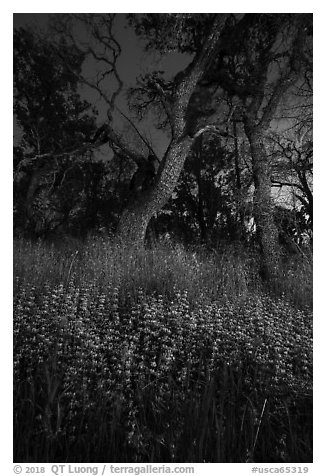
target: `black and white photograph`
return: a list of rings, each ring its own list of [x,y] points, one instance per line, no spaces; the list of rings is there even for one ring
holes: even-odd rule
[[[286,472],[307,473],[313,459],[313,16],[307,2],[305,13],[13,13],[13,462],[29,465],[52,463],[52,475],[61,464],[80,464],[79,473],[101,474],[87,469],[94,463],[156,465],[176,465],[181,473],[197,463],[247,463],[251,466],[278,465]]]

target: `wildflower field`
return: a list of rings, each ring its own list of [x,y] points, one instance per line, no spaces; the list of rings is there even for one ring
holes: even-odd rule
[[[97,238],[84,243],[67,244],[57,247],[19,240],[14,244],[14,461],[24,462],[312,462],[312,347],[311,264],[302,258],[288,262],[279,278],[279,289],[267,290],[258,280],[255,260],[245,252],[224,250],[212,256],[171,245],[160,245],[153,249],[131,252]]]

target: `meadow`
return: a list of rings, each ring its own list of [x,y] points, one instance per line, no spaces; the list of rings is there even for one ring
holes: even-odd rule
[[[170,243],[159,243],[150,249],[130,250],[97,236],[82,242],[76,241],[53,245],[16,240],[14,246],[14,462],[312,462],[312,262],[307,252],[285,259],[274,289],[266,287],[258,278],[258,264],[254,253],[229,245],[213,253]]]

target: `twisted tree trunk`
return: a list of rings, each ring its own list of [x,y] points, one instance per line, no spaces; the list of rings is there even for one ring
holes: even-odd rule
[[[149,189],[133,196],[122,213],[118,228],[118,237],[123,241],[136,246],[142,246],[144,242],[146,231],[150,220],[168,201],[176,185],[186,159],[190,150],[193,140],[188,137],[186,137],[171,145],[169,152],[166,157],[164,166],[159,172],[155,182]]]
[[[117,236],[119,240],[133,246],[143,246],[147,227],[151,218],[166,204],[175,188],[187,157],[195,138],[195,134],[187,135],[187,112],[190,100],[199,82],[218,53],[220,33],[228,15],[217,15],[210,32],[201,50],[183,73],[177,75],[176,87],[173,96],[164,98],[173,132],[172,141],[161,163],[154,183],[147,189],[133,195],[122,214],[118,227]],[[145,159],[130,153],[128,155],[139,163]]]

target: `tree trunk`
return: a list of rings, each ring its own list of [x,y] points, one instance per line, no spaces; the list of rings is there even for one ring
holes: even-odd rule
[[[151,218],[165,205],[171,196],[176,186],[186,158],[194,141],[194,133],[191,138],[187,132],[187,113],[190,100],[199,82],[216,56],[220,47],[219,41],[221,32],[228,15],[218,13],[215,17],[211,30],[208,34],[201,50],[187,68],[175,77],[175,90],[173,97],[167,96],[161,90],[172,128],[172,135],[173,139],[160,165],[154,184],[147,189],[138,191],[132,198],[122,214],[118,227],[117,234],[118,240],[130,246],[143,246],[147,227]],[[136,162],[143,160],[128,152],[128,147],[122,144],[123,140],[111,131],[109,131],[114,142],[122,145],[122,149],[127,150],[127,156],[134,157]]]
[[[280,252],[278,238],[278,231],[274,220],[273,203],[271,197],[271,179],[270,166],[261,134],[247,131],[247,134],[250,144],[252,158],[254,182],[255,188],[253,205],[254,215],[258,240],[262,255],[261,272],[263,278],[269,279],[275,277],[278,269],[280,258]]]
[[[233,120],[233,125],[234,147],[234,159],[235,173],[235,177],[237,196],[237,219],[240,224],[236,231],[237,235],[237,239],[241,240],[245,237],[246,233],[245,232],[245,228],[244,224],[245,222],[245,218],[243,204],[242,184],[241,179],[240,160],[238,138],[237,125],[236,120]]]
[[[195,147],[196,153],[194,164],[194,172],[196,177],[198,189],[197,213],[197,217],[200,233],[200,239],[201,243],[207,243],[208,234],[204,209],[205,204],[204,201],[202,173],[203,163],[203,136],[201,135],[195,143]]]
[[[187,157],[194,139],[187,136],[180,140],[173,142],[165,159],[164,164],[160,169],[154,184],[147,190],[139,192],[132,196],[122,214],[117,231],[117,238],[129,246],[134,246],[139,247],[143,246],[147,227],[151,218],[166,204],[176,186],[186,158]]]
[[[33,203],[35,198],[35,194],[40,184],[42,178],[48,171],[48,164],[41,164],[36,167],[32,174],[32,176],[29,182],[25,198],[25,209],[27,221],[27,226],[32,228],[31,232],[35,233],[35,219],[33,207]]]

